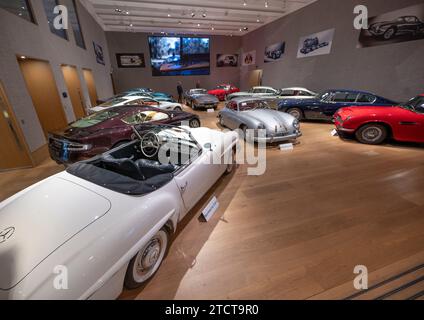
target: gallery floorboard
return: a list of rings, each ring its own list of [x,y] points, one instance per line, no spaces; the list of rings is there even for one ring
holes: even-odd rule
[[[275,147],[267,148],[267,172],[261,176],[247,176],[247,166],[241,165],[232,176],[223,177],[181,223],[167,257],[159,271],[143,290],[123,291],[122,299],[331,299],[348,297],[356,292],[353,286],[355,265],[364,265],[369,269],[369,287],[424,263],[424,147],[415,145],[389,144],[381,146],[369,146],[331,136],[332,124],[306,122],[302,124],[303,137],[293,151],[281,151]],[[0,174],[0,200],[25,187],[61,169],[59,165],[48,162],[41,167]],[[375,298],[423,276],[423,269],[417,270],[389,282],[367,298]],[[213,196],[217,196],[220,207],[210,222],[206,223],[199,218],[201,211]],[[404,299],[424,290],[424,280],[408,288],[404,294],[397,293],[393,298]],[[216,128],[216,113],[198,112],[205,126]]]

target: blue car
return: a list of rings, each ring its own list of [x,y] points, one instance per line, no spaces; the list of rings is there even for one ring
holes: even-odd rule
[[[314,98],[308,99],[283,99],[278,102],[278,110],[289,113],[299,120],[307,119],[326,120],[331,120],[338,109],[345,107],[352,106],[390,106],[397,105],[398,103],[371,93],[362,91],[344,90],[328,90]]]

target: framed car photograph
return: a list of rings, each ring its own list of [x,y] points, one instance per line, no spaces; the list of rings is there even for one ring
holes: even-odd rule
[[[299,43],[297,58],[302,58],[314,56],[325,55],[330,54],[331,52],[332,45],[335,32],[335,29],[330,29],[324,31],[313,34],[300,38]]]
[[[265,48],[264,57],[264,62],[267,63],[273,62],[277,61],[282,60],[283,57],[285,52],[285,42],[280,42],[268,46]]]
[[[105,61],[103,49],[102,47],[93,41],[93,45],[96,58],[97,63],[104,65],[105,65]]]
[[[368,29],[362,29],[360,35],[357,47],[362,48],[399,43],[403,42],[420,40],[424,39],[424,3],[411,6],[369,18],[368,23]]]
[[[238,67],[239,55],[237,54],[217,54],[217,66],[218,68],[223,67]]]
[[[116,54],[117,62],[119,68],[145,68],[146,65],[145,62],[144,54],[142,53],[135,54],[127,53],[129,54],[123,53],[118,53],[120,54]]]

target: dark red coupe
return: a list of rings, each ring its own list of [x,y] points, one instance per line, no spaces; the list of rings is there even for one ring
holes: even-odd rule
[[[381,144],[389,137],[398,141],[424,143],[424,94],[412,99],[405,104],[393,107],[377,107],[369,106],[349,108],[349,107],[340,109],[334,116],[336,128],[340,135],[354,135],[361,143],[370,144]]]
[[[198,116],[187,112],[164,110],[148,106],[123,106],[109,109],[89,116],[73,123],[62,132],[49,133],[49,151],[52,158],[58,163],[69,164],[93,157],[108,150],[131,141],[134,137],[134,132],[132,128],[135,125],[146,125],[148,131],[152,124],[183,125],[188,125],[191,127],[200,127],[201,124]]]
[[[208,94],[216,96],[220,101],[225,101],[227,96],[230,94],[238,92],[240,92],[240,89],[232,85],[228,84],[220,84],[214,89],[208,91]]]

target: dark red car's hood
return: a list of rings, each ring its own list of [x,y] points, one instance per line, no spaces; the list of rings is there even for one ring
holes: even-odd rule
[[[364,106],[358,107],[354,106],[356,107],[347,107],[343,108],[338,111],[338,114],[342,115],[359,116],[369,115],[374,117],[377,116],[398,115],[407,112],[411,112],[407,110],[398,106],[391,107],[381,106]]]

